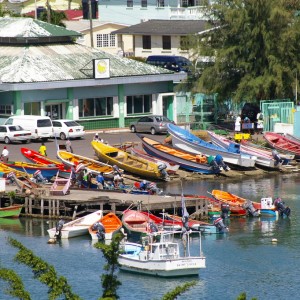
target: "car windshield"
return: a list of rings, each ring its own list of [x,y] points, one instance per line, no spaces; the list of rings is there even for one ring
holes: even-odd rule
[[[24,130],[21,126],[17,125],[15,126],[9,126],[9,130],[12,132],[15,131],[19,131]]]
[[[81,125],[74,121],[66,121],[68,122],[64,122],[67,127],[79,126]]]
[[[41,120],[37,120],[37,127],[52,127],[52,124],[50,119],[39,119]]]

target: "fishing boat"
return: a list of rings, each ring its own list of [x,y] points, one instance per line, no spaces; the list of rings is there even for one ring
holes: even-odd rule
[[[133,147],[129,150],[131,150],[131,154],[154,162],[158,164],[165,164],[166,166],[166,170],[168,173],[169,174],[175,174],[179,168],[180,167],[179,164],[156,158],[156,157],[148,155],[147,153],[141,150],[136,148],[137,147]]]
[[[92,174],[96,175],[100,173],[103,173],[104,177],[112,179],[114,175],[114,170],[112,166],[106,163],[101,162],[87,157],[76,154],[62,150],[58,150],[57,153],[57,157],[62,161],[64,165],[70,168],[73,167],[78,171],[82,168],[88,169],[87,170],[87,171],[92,173]]]
[[[177,148],[191,153],[198,154],[203,154],[207,156],[215,156],[219,154],[223,157],[224,162],[228,163],[232,166],[239,168],[241,167],[245,168],[249,168],[254,167],[256,158],[247,154],[238,153],[232,148],[225,149],[205,141],[188,131],[173,124],[167,124],[168,130],[172,138],[172,145]]]
[[[71,169],[70,167],[66,167],[61,161],[49,158],[48,156],[44,156],[42,155],[38,152],[34,150],[27,148],[23,147],[20,149],[21,153],[25,158],[27,162],[39,164],[48,166],[52,167],[54,166],[58,168],[60,172],[60,176],[62,177],[69,178]]]
[[[219,190],[212,190],[211,194],[214,198],[222,203],[230,204],[230,208],[231,216],[244,216],[248,213],[254,216],[258,216],[261,208],[261,204],[257,202],[251,201],[247,199],[238,196],[225,191]]]
[[[112,240],[113,236],[119,232],[121,230],[122,226],[122,222],[117,215],[111,212],[107,214],[101,218],[95,223],[89,227],[89,232],[92,239],[93,240]]]
[[[137,243],[125,242],[120,245],[121,254],[119,254],[118,262],[119,262],[121,270],[162,277],[175,277],[182,276],[199,275],[200,268],[205,268],[206,259],[202,252],[201,245],[201,236],[199,236],[199,252],[200,250],[199,256],[190,256],[190,237],[188,233],[185,234],[185,240],[182,242],[184,250],[180,246],[180,240],[175,240],[173,232],[157,232],[159,233],[149,234],[143,239],[142,243]]]
[[[247,154],[251,156],[255,156],[256,157],[256,161],[255,163],[259,166],[274,169],[278,169],[281,165],[277,163],[273,156],[271,152],[261,151],[260,149],[233,142],[225,137],[214,133],[215,132],[208,131],[208,133],[212,142],[213,143],[218,146],[228,149],[229,147],[234,148],[237,153],[242,153]]]
[[[70,222],[64,223],[64,221],[60,220],[54,228],[47,229],[50,239],[55,239],[57,238],[66,239],[79,236],[88,234],[89,232],[89,227],[95,223],[100,219],[102,218],[103,214],[102,210],[99,210],[94,212]]]
[[[17,170],[10,167],[3,163],[0,163],[0,173],[5,174],[6,174],[6,176],[10,173],[14,173],[17,178],[20,177],[25,177],[23,178],[29,177],[31,176],[26,173],[27,172]]]
[[[294,135],[287,133],[285,133],[285,137],[290,140],[296,142],[300,144],[300,138]]]
[[[297,142],[293,140],[289,139],[283,135],[277,133],[269,132],[264,132],[263,136],[264,138],[271,147],[283,152],[288,153],[294,154],[296,159],[300,158],[300,143]]]
[[[20,214],[23,207],[23,205],[13,205],[5,207],[0,207],[0,218],[18,218]]]
[[[216,169],[207,163],[207,160],[199,160],[196,154],[192,154],[184,151],[161,143],[139,134],[137,134],[142,141],[142,145],[145,151],[150,155],[163,159],[176,162],[180,165],[180,168],[190,171],[205,174],[217,174],[221,172],[220,168]]]
[[[103,143],[99,142],[92,141],[91,144],[97,155],[100,160],[110,163],[112,165],[116,165],[120,168],[130,173],[138,175],[143,178],[147,178],[167,180],[169,179],[161,172],[157,164],[148,160],[142,159],[144,158],[139,158],[126,152],[119,149]]]
[[[10,161],[4,164],[7,165],[7,166],[18,171],[22,171],[30,175],[32,175],[38,171],[40,171],[40,172],[44,178],[46,178],[49,182],[52,178],[52,177],[56,175],[59,169],[58,167],[54,166],[48,166],[41,164],[32,163],[16,161],[12,162],[13,161]]]

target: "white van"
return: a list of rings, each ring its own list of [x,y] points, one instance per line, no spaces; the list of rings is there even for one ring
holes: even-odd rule
[[[4,124],[7,125],[19,125],[23,127],[23,128],[31,131],[32,135],[31,139],[36,140],[40,139],[43,141],[47,141],[49,137],[53,137],[53,126],[50,117],[44,116],[45,117],[40,116],[28,115],[21,115],[19,116],[12,116],[7,119]]]

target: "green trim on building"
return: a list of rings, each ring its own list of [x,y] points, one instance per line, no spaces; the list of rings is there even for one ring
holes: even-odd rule
[[[22,102],[21,91],[14,91],[13,94],[13,99],[14,109],[13,113],[16,115],[20,115],[22,110]]]
[[[71,119],[71,120],[75,119],[73,117],[73,99],[74,97],[73,88],[67,88],[67,96],[69,100],[70,101],[66,103],[66,119]]]
[[[124,120],[125,112],[124,113],[125,103],[124,86],[125,85],[118,85],[118,91],[119,109],[119,122],[118,127],[120,128],[124,128],[125,124]]]

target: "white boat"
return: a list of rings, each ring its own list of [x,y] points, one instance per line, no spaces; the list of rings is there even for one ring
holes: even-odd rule
[[[172,145],[177,148],[195,154],[202,154],[208,156],[215,156],[219,153],[223,158],[224,162],[231,164],[231,165],[246,168],[253,168],[255,165],[256,157],[251,155],[238,153],[232,149],[225,149],[205,141],[194,135],[190,132],[178,126],[171,124],[167,124],[168,130],[172,138]]]
[[[50,239],[60,238],[62,239],[66,239],[78,236],[84,235],[89,233],[89,227],[103,217],[103,213],[102,209],[97,211],[89,214],[85,216],[69,222],[68,223],[64,223],[60,220],[57,225],[56,227],[47,230],[49,235]]]
[[[119,256],[118,260],[120,265],[120,269],[122,270],[144,274],[165,277],[173,277],[194,275],[198,275],[200,269],[206,267],[206,259],[201,250],[201,236],[199,233],[199,238],[200,244],[199,249],[200,253],[199,256],[191,256],[190,253],[189,244],[190,240],[189,233],[184,234],[185,239],[183,243],[185,251],[180,246],[179,239],[175,241],[173,232],[160,231],[152,234],[148,234],[144,239],[141,244],[126,242],[120,245],[122,252]],[[181,255],[181,249],[186,255]]]

